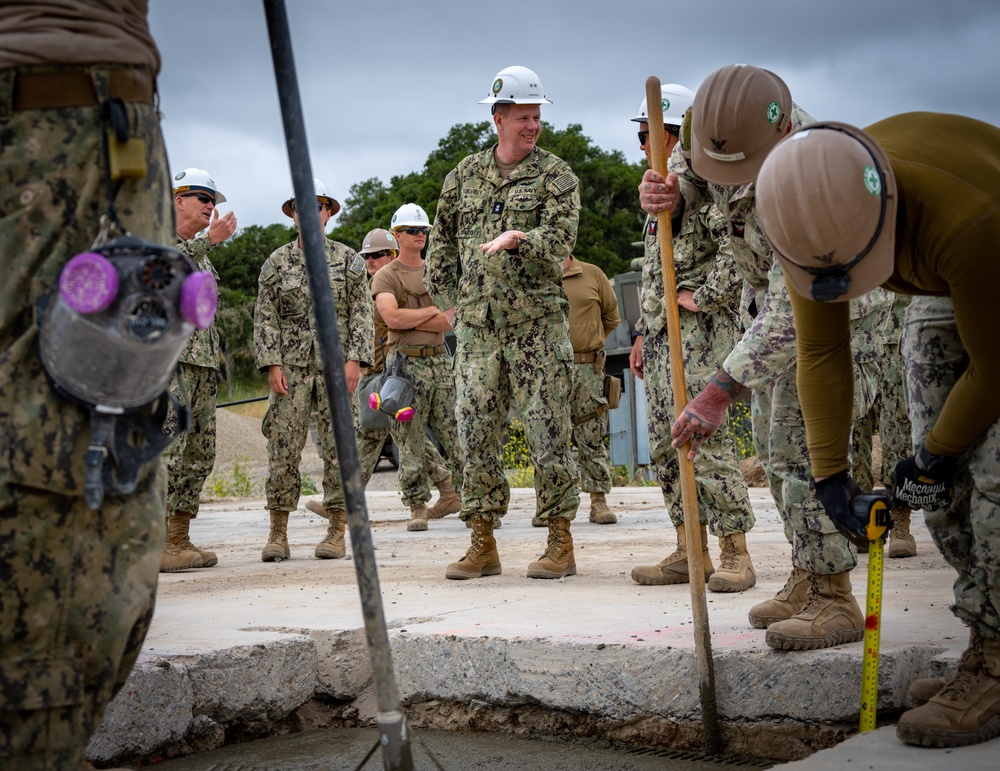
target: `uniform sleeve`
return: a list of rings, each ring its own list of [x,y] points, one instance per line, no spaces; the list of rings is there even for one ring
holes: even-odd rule
[[[207,231],[192,239],[181,242],[177,247],[197,263],[206,258],[212,247],[209,241]]]
[[[348,293],[348,300],[350,308],[349,316],[348,341],[343,347],[346,361],[358,361],[364,366],[370,366],[374,358],[374,321],[372,296],[368,284],[366,271],[362,269],[360,272],[349,270],[347,279]],[[353,250],[349,250],[346,259],[349,266],[353,265],[360,258]]]
[[[851,344],[850,305],[846,302],[819,303],[802,297],[789,287],[788,294],[793,309],[798,351],[797,386],[806,426],[807,441],[814,477],[826,477],[848,468],[853,406],[854,383]]]
[[[523,261],[539,260],[550,262],[562,263],[572,252],[576,242],[579,218],[580,203],[579,184],[577,177],[565,166],[551,171],[545,183],[546,195],[542,206],[539,225],[529,231],[519,245],[518,253]]]
[[[456,170],[452,170],[445,179],[439,200],[429,241],[425,262],[424,284],[435,304],[440,310],[445,311],[455,306],[457,301],[459,255],[457,238],[458,192],[457,175]]]
[[[777,260],[773,260],[763,301],[757,316],[725,361],[723,367],[737,382],[751,389],[766,387],[796,365],[797,356],[795,326],[788,292],[783,273]],[[848,303],[843,303],[844,307],[849,309]]]
[[[617,299],[612,285],[602,271],[598,279],[598,283],[603,329],[605,340],[609,337],[619,325],[620,321]]]
[[[703,285],[694,291],[694,299],[701,311],[716,312],[728,312],[737,317],[742,290],[742,278],[737,266],[725,218],[715,206],[710,206],[708,218],[708,232],[717,247],[715,257],[707,274]]]
[[[281,329],[278,311],[278,276],[269,258],[262,267],[258,284],[258,295],[254,312],[254,342],[257,368],[261,371],[266,371],[270,365],[282,365],[281,350]]]

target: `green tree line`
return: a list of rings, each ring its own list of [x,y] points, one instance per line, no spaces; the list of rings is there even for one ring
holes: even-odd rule
[[[558,131],[544,122],[539,145],[567,161],[580,180],[581,212],[575,255],[580,259],[600,266],[609,276],[628,271],[631,258],[641,255],[631,244],[640,239],[643,215],[638,205],[636,192],[645,164],[629,163],[620,151],[607,152],[594,145],[577,123]],[[428,157],[422,170],[392,177],[388,184],[374,177],[352,186],[343,203],[339,218],[329,237],[358,250],[366,232],[377,227],[387,228],[393,213],[400,206],[411,201],[422,206],[433,221],[443,180],[465,155],[490,148],[496,141],[491,121],[454,125]],[[295,229],[279,224],[243,227],[231,240],[213,250],[210,256],[220,276],[221,296],[217,322],[224,354],[223,373],[227,386],[224,392],[231,396],[237,387],[253,387],[265,382],[254,366],[252,322],[260,267],[273,250],[297,237]]]

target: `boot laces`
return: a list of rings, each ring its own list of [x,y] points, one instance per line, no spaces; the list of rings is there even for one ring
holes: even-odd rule
[[[799,578],[799,574],[797,569],[793,568],[793,570],[782,589],[778,593],[775,597],[786,601],[792,594]]]
[[[805,602],[802,608],[794,615],[808,615],[812,611],[819,612],[822,608],[823,603],[827,598],[821,595],[815,581],[810,579],[810,585],[807,593]]]
[[[728,572],[734,572],[738,569],[739,558],[735,542],[730,538],[724,538],[720,558],[720,570],[724,570]]]

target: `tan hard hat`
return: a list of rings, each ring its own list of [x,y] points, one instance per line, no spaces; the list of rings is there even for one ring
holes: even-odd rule
[[[398,253],[399,247],[397,240],[393,234],[388,230],[381,228],[374,228],[365,235],[359,254],[366,254],[379,252],[385,250],[392,250]]]
[[[884,283],[893,273],[897,201],[895,176],[887,155],[877,142],[862,130],[844,123],[827,122],[803,127],[778,145],[765,160],[756,182],[756,208],[761,225],[792,286],[799,295],[819,301],[847,301]]]
[[[770,71],[749,65],[729,65],[710,74],[698,89],[693,103],[691,159],[694,172],[708,181],[727,186],[739,186],[753,181],[768,153],[786,134],[790,125],[793,105],[789,89],[782,79]]]

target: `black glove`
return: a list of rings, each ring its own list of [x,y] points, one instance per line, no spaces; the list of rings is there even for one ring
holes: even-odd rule
[[[945,508],[953,500],[953,492],[951,480],[958,463],[956,458],[931,454],[924,446],[918,453],[897,463],[893,473],[894,495],[896,501],[904,503],[914,509],[934,510]]]
[[[827,514],[831,519],[839,532],[856,544],[868,544],[866,522],[859,519],[853,514],[851,500],[863,492],[847,471],[845,470],[817,482],[813,481],[810,485],[823,505]]]

